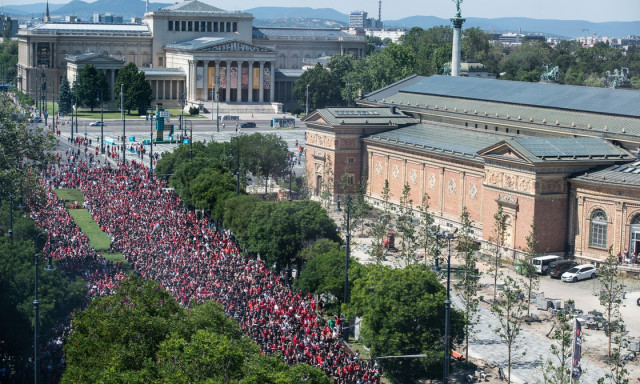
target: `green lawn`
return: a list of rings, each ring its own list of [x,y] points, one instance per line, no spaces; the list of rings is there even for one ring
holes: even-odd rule
[[[101,116],[100,106],[99,106],[92,112],[88,109],[82,108],[78,110],[78,119],[85,119],[100,120]],[[103,119],[121,119],[121,112],[118,110],[104,110],[103,115]],[[136,111],[132,110],[130,114],[125,115],[125,119],[140,119],[140,115]],[[165,109],[165,111],[169,111],[172,117],[176,119],[182,112],[178,109]],[[191,115],[184,112],[185,118],[191,119],[204,118],[202,115]],[[47,109],[52,116],[54,110],[52,102],[47,102]],[[55,110],[57,114],[59,110],[57,103],[56,102]],[[153,110],[149,110],[148,113],[155,113],[155,109]]]
[[[82,192],[78,189],[54,189],[54,193],[58,196],[59,199],[69,202],[73,202],[77,201],[81,207],[83,205],[84,199]],[[68,203],[64,206],[68,208]]]
[[[115,263],[119,261],[123,263],[123,269],[127,274],[131,272],[130,266],[121,253],[109,253],[107,252],[111,243],[111,240],[108,235],[104,233],[93,219],[88,211],[84,209],[76,209],[67,211],[84,234],[86,234],[89,239],[91,245],[107,259]]]

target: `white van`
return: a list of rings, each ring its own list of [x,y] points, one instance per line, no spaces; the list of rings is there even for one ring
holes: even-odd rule
[[[237,115],[223,115],[221,116],[220,117],[221,122],[222,121],[239,120],[239,116]]]
[[[548,267],[550,263],[561,259],[561,257],[557,256],[542,256],[540,257],[534,258],[532,259],[532,263],[537,273],[542,274],[546,274],[548,270]]]

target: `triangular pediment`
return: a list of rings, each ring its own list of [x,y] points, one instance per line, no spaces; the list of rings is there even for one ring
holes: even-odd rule
[[[69,63],[74,63],[80,65],[86,65],[91,64],[97,67],[107,65],[117,65],[121,66],[124,65],[124,60],[105,55],[100,52],[96,53],[89,53],[80,55],[72,56],[68,56],[64,59]]]
[[[523,161],[528,163],[532,163],[531,159],[523,153],[505,141],[501,141],[493,145],[478,152],[479,155],[485,157],[490,157],[494,159],[499,159],[511,161]]]
[[[266,48],[253,45],[239,41],[233,40],[231,41],[214,44],[197,49],[197,51],[202,52],[202,51],[209,52],[254,52],[273,53],[274,51]]]

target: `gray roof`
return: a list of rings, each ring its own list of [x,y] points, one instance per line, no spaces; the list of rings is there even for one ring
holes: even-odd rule
[[[629,163],[610,166],[600,169],[579,174],[573,177],[572,180],[605,185],[616,187],[620,186],[633,187],[637,188],[640,187],[640,161],[636,160],[636,161]]]
[[[540,83],[520,82],[468,77],[459,77],[435,75],[422,79],[418,82],[403,89],[402,92],[437,95],[467,99],[484,100],[505,103],[599,113],[640,117],[640,91]]]
[[[577,111],[546,107],[516,104],[479,99],[467,99],[445,95],[426,94],[406,92],[405,89],[412,89],[426,78],[418,76],[412,76],[364,96],[358,103],[366,105],[394,105],[405,111],[421,111],[428,110],[433,111],[437,108],[440,115],[450,115],[455,118],[478,122],[478,124],[511,124],[541,128],[548,130],[556,127],[573,131],[583,131],[584,134],[591,135],[596,132],[634,136],[640,136],[640,120],[634,116],[608,115],[590,111]],[[629,95],[636,91],[621,91],[618,95]],[[442,75],[434,77],[444,78]],[[451,92],[456,92],[452,87]],[[582,89],[587,87],[576,87]]]
[[[285,78],[297,78],[301,77],[304,72],[304,70],[300,69],[275,69],[275,76],[278,78],[282,77]]]
[[[178,2],[168,7],[162,8],[153,12],[184,12],[203,13],[216,12],[214,13],[227,12],[221,9],[199,1],[197,0],[185,0],[187,1]]]
[[[420,151],[443,154],[450,156],[462,157],[479,161],[483,161],[478,152],[483,149],[509,138],[509,136],[497,134],[488,134],[484,132],[476,132],[469,130],[450,127],[446,126],[422,123],[409,126],[382,133],[374,134],[367,137],[363,140],[368,141],[413,148]]]
[[[230,38],[224,37],[201,37],[194,39],[190,40],[181,42],[173,43],[165,45],[165,48],[173,49],[196,50],[205,47],[217,44],[234,41],[236,40]]]
[[[628,152],[614,145],[608,141],[600,138],[571,138],[549,137],[515,137],[505,141],[509,145],[533,163],[565,161],[606,160],[609,162],[613,160],[617,160],[621,161],[630,159]],[[482,153],[489,153],[492,152],[488,149]]]
[[[181,68],[160,68],[138,67],[138,70],[144,72],[146,76],[162,76],[166,77],[181,76],[186,76],[185,71]]]
[[[151,33],[147,24],[126,24],[82,23],[56,23],[50,22],[37,25],[25,31],[31,34],[56,34],[61,35],[65,34],[80,35],[90,35],[94,34],[101,35],[112,35],[141,36],[150,35]]]
[[[400,112],[393,112],[388,108],[369,108],[347,107],[333,107],[320,109],[314,112],[309,118],[313,118],[316,114],[321,116],[322,119],[332,126],[360,125],[387,125],[402,126],[416,123],[415,119]],[[305,121],[309,120],[305,117]]]
[[[283,28],[253,27],[253,39],[260,40],[299,40],[303,41],[312,40],[325,40],[334,41],[339,40],[346,41],[363,42],[366,40],[361,36],[356,36],[342,31],[338,29],[319,29],[297,28]]]

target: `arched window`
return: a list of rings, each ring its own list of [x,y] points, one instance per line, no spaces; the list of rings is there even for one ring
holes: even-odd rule
[[[638,214],[634,216],[631,221],[631,225],[633,225],[640,224],[640,214]]]
[[[606,241],[607,231],[607,217],[604,211],[600,210],[596,210],[591,214],[590,235],[590,246],[592,247],[606,249],[607,245]]]

